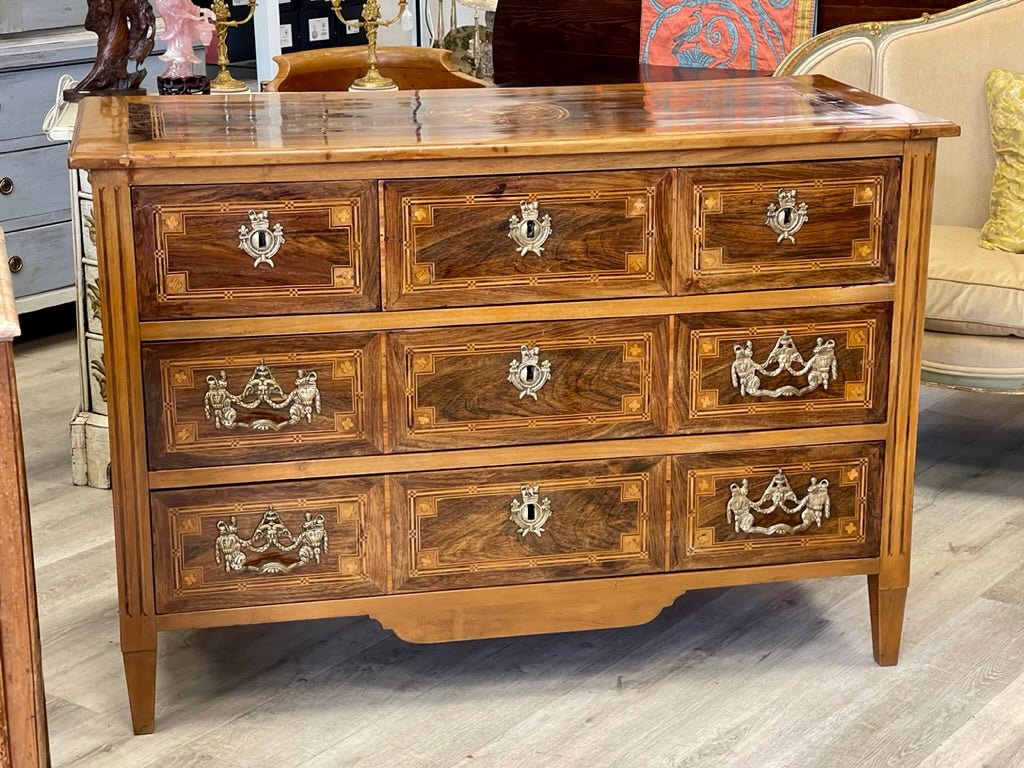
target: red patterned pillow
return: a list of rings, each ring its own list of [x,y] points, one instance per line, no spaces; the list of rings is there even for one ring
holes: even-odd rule
[[[814,30],[817,0],[647,0],[643,0],[641,32],[641,62],[658,65],[773,71],[791,49],[810,38]]]

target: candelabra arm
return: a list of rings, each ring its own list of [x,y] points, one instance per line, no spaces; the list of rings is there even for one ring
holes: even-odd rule
[[[211,91],[220,92],[238,92],[247,90],[245,83],[233,77],[228,68],[230,61],[228,56],[227,39],[228,29],[245,25],[253,19],[256,10],[257,0],[249,0],[249,10],[245,19],[237,20],[230,20],[230,8],[225,0],[213,0],[212,9],[215,18],[214,22],[217,38],[217,48],[219,72],[210,85]]]
[[[352,27],[362,28],[366,26],[362,20],[349,20],[344,16],[340,6],[341,0],[331,0],[331,8],[339,21],[347,26]]]

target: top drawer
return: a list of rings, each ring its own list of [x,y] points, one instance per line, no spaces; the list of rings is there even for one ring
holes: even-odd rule
[[[898,210],[899,162],[895,157],[862,160],[692,169],[682,172],[680,180],[684,246],[680,261],[681,283],[686,293],[882,282],[893,280]]]
[[[671,292],[672,197],[673,171],[646,171],[397,181],[383,183],[386,264],[385,307],[395,309],[667,295]]]
[[[142,320],[319,313],[378,309],[379,305],[379,274],[376,264],[377,219],[375,190],[372,182],[325,182],[285,184],[139,188],[134,191],[134,222],[139,275],[140,313]]]

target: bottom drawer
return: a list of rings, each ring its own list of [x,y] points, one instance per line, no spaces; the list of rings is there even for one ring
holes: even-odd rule
[[[384,593],[386,581],[382,480],[356,478],[348,479],[156,492],[151,495],[157,610],[162,613],[375,595]]]
[[[525,466],[495,469],[414,474],[394,477],[391,496],[394,581],[395,590],[415,591],[645,573],[664,570],[667,462],[657,457],[616,461]]]
[[[883,444],[871,443],[676,457],[673,461],[673,485],[671,570],[788,563],[878,556],[880,535]]]
[[[69,287],[75,284],[75,268],[70,221],[24,230],[6,232],[8,257],[11,265],[13,289],[17,298]],[[14,262],[17,258],[20,262],[20,266]]]

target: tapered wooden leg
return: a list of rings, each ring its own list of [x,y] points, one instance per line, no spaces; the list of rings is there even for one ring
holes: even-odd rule
[[[122,653],[126,677],[131,715],[134,733],[138,735],[153,733],[155,724],[156,664],[157,654],[155,648],[150,650]]]
[[[868,590],[871,624],[874,657],[879,666],[892,666],[898,663],[901,641],[907,588],[879,589],[879,575],[868,575]]]

